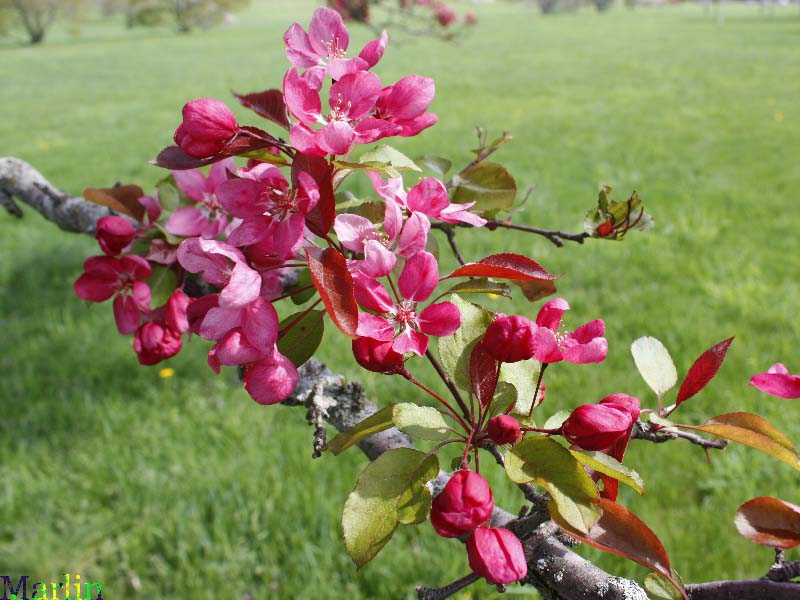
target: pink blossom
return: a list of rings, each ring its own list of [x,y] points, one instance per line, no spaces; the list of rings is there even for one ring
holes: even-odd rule
[[[434,9],[436,19],[442,27],[447,27],[453,24],[457,19],[457,14],[451,6],[443,3],[437,3]]]
[[[537,325],[525,317],[517,315],[500,315],[488,327],[484,336],[483,345],[495,359],[502,362],[513,363],[532,358],[535,351],[535,336]]]
[[[173,356],[179,352],[182,346],[181,335],[163,323],[154,321],[150,321],[143,324],[136,330],[133,343],[133,347],[141,365],[153,365]]]
[[[135,236],[136,231],[132,223],[126,219],[121,217],[111,215],[101,218],[97,223],[95,231],[95,236],[103,252],[109,256],[117,256],[130,246]]]
[[[113,308],[117,327],[120,333],[124,335],[135,332],[140,320],[140,311],[149,311],[151,296],[150,288],[143,280],[151,276],[152,270],[148,262],[140,256],[131,255],[118,258],[107,256],[89,257],[84,264],[84,272],[76,281],[74,285],[75,294],[82,299],[94,302],[102,302],[114,296]]]
[[[228,158],[213,165],[210,170],[207,177],[198,169],[172,172],[179,189],[185,193],[188,199],[197,205],[180,207],[167,220],[164,227],[170,233],[177,236],[188,237],[200,236],[209,239],[217,237],[224,229],[228,223],[228,216],[217,198],[216,193],[218,186],[227,180],[227,172],[236,170],[233,158]]]
[[[514,444],[520,437],[522,433],[519,423],[515,418],[509,415],[498,415],[490,419],[487,425],[487,432],[491,440],[497,444]]]
[[[244,369],[243,382],[245,388],[253,399],[260,404],[275,404],[281,402],[290,396],[297,384],[299,376],[295,365],[275,348],[271,355],[246,365]]]
[[[466,543],[469,563],[475,573],[485,578],[488,582],[496,584],[509,584],[523,579],[527,574],[527,564],[521,542],[510,530],[502,528],[477,527]]]
[[[564,423],[562,428],[565,438],[573,444],[581,448],[594,451],[606,451],[620,441],[629,437],[633,425],[639,417],[640,407],[638,399],[624,394],[616,394],[603,399],[597,404],[583,405],[576,408]]]
[[[379,314],[360,312],[357,334],[380,341],[393,341],[392,349],[401,355],[410,352],[423,356],[429,344],[428,335],[440,337],[451,335],[460,326],[461,316],[457,307],[449,302],[435,303],[418,312],[418,304],[428,299],[438,283],[438,266],[432,254],[422,251],[406,260],[397,283],[401,298],[395,303],[381,284],[368,277],[355,277],[356,297],[363,306]]]
[[[436,123],[438,118],[435,114],[426,112],[434,98],[435,92],[435,84],[432,79],[416,75],[410,75],[403,78],[393,85],[383,88],[375,107],[374,118],[385,121],[399,127],[399,131],[395,134],[404,137],[412,137]]]
[[[239,247],[268,242],[261,250],[262,255],[268,252],[278,260],[284,260],[294,255],[302,241],[305,225],[305,217],[316,205],[320,196],[318,185],[309,174],[301,172],[298,177],[298,187],[291,189],[287,180],[277,167],[263,163],[248,169],[238,169],[239,178],[226,181],[219,186],[217,194],[223,207],[242,221],[230,234],[227,241],[230,245]]]
[[[539,312],[536,319],[537,328],[534,337],[534,358],[543,363],[552,363],[564,360],[577,364],[583,364],[601,362],[605,359],[608,349],[608,342],[603,336],[606,327],[602,320],[591,321],[579,327],[572,332],[562,333],[558,331],[560,326],[563,313],[569,309],[569,304],[563,298],[555,298],[544,305]]]
[[[239,130],[239,126],[234,115],[226,105],[218,100],[210,98],[203,98],[190,101],[183,107],[183,121],[174,133],[174,141],[179,146],[189,155],[196,158],[204,158],[213,156],[221,152],[230,141],[235,137]]]
[[[792,399],[800,398],[800,375],[795,375],[789,374],[788,369],[781,363],[776,363],[769,368],[767,372],[753,375],[749,383],[764,393],[781,398]]]
[[[476,472],[467,469],[458,471],[450,478],[442,491],[432,502],[430,516],[432,524],[440,536],[447,537],[458,537],[472,530],[486,522],[491,516],[494,506],[491,488],[486,480]]]
[[[484,225],[487,221],[478,216],[469,212],[476,202],[457,204],[451,203],[445,185],[435,178],[425,178],[406,193],[401,178],[393,178],[385,183],[377,173],[369,172],[369,176],[376,192],[390,205],[397,204],[401,210],[411,214],[420,213],[431,219],[439,220],[449,223],[463,222],[478,227]]]
[[[314,12],[307,32],[297,23],[292,24],[284,36],[287,57],[291,64],[298,68],[306,68],[323,67],[334,80],[340,80],[344,75],[366,70],[374,66],[381,58],[389,41],[385,30],[379,38],[368,43],[357,57],[345,58],[349,43],[349,34],[339,13],[329,8],[319,8]]]

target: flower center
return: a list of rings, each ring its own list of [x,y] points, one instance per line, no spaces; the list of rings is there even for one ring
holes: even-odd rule
[[[416,304],[405,300],[396,306],[396,311],[394,317],[397,322],[403,325],[407,325],[415,322],[416,318]]]
[[[272,217],[276,217],[282,220],[289,214],[297,211],[296,195],[296,191],[284,191],[272,188],[268,188],[261,193],[259,199],[266,206],[264,214]]]
[[[346,51],[340,47],[340,42],[338,37],[334,37],[331,41],[321,40],[321,43],[326,47],[329,60],[334,59],[340,59],[345,57]]]
[[[352,102],[348,101],[345,103],[340,93],[336,99],[336,103],[329,116],[329,121],[338,120],[347,120],[348,114],[352,107]]]

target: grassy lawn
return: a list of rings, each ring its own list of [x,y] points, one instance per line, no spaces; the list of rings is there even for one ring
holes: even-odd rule
[[[724,25],[697,6],[596,13],[590,10],[544,18],[521,2],[475,6],[482,23],[456,44],[396,35],[378,72],[386,83],[412,71],[436,78],[439,126],[397,146],[410,155],[447,154],[459,163],[468,160],[475,125],[514,132],[515,140],[498,155],[524,186],[536,185],[524,219],[538,226],[577,231],[601,184],[612,184],[620,197],[636,189],[657,221],[657,229],[619,244],[596,243],[557,249],[541,239],[496,233],[462,234],[464,250],[473,258],[499,250],[529,254],[562,277],[558,290],[572,305],[568,325],[604,317],[611,351],[605,364],[552,368],[542,416],[620,391],[636,394],[650,407],[655,402],[636,372],[627,347],[639,335],[656,335],[670,348],[681,375],[703,349],[735,333],[736,341],[715,383],[678,412],[685,423],[736,410],[758,411],[800,443],[800,410],[796,402],[772,400],[745,385],[751,375],[780,360],[800,373],[798,205],[800,198],[800,20],[794,7],[766,17],[754,7],[723,7]],[[170,364],[176,375],[161,379],[158,368],[139,368],[128,338],[117,336],[109,306],[84,306],[70,291],[85,257],[98,251],[93,240],[60,232],[29,211],[22,223],[0,213],[0,408],[0,465],[0,573],[54,582],[66,571],[100,583],[109,598],[412,598],[415,584],[442,585],[467,573],[466,554],[425,526],[401,533],[375,561],[358,574],[345,554],[337,518],[364,460],[357,452],[311,461],[311,431],[299,411],[257,406],[235,382],[232,370],[216,377],[205,365],[206,343],[196,338]],[[91,23],[77,40],[59,31],[40,49],[1,45],[0,153],[30,161],[57,185],[74,193],[120,181],[150,185],[163,174],[146,162],[170,141],[183,101],[278,86],[286,67],[280,35],[294,19],[306,24],[315,3],[309,0],[260,0],[236,25],[201,34],[177,35],[165,30],[126,32],[119,24]],[[755,495],[774,495],[799,504],[797,471],[748,449],[733,446],[709,463],[696,447],[637,444],[625,460],[644,475],[649,488],[643,498],[623,491],[622,501],[644,519],[663,540],[675,567],[688,581],[764,575],[772,554],[738,538],[731,520],[737,506]],[[388,378],[364,376],[346,359],[348,342],[328,331],[322,355],[335,369],[365,381],[373,397],[414,400],[414,390]],[[616,573],[641,579],[645,571],[630,562],[582,550]],[[514,511],[519,496],[497,477],[497,497]],[[516,300],[497,309],[535,313],[536,308]],[[494,597],[491,588],[476,584],[465,597]],[[354,28],[355,47],[370,38],[368,30]],[[519,586],[508,591],[512,597],[532,594]],[[258,118],[237,110],[244,123]]]

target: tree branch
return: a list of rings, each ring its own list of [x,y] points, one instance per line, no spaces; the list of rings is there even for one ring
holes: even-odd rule
[[[611,575],[569,549],[558,539],[561,534],[552,521],[542,522],[536,510],[529,516],[518,517],[496,506],[491,519],[491,526],[509,528],[522,540],[529,569],[524,583],[534,585],[546,600],[648,600],[645,592],[633,581]],[[22,212],[12,198],[16,198],[34,208],[46,218],[67,231],[92,233],[97,220],[111,211],[58,190],[30,165],[16,158],[0,158],[0,204],[17,216]],[[319,447],[323,419],[341,431],[346,431],[379,409],[366,399],[363,386],[331,371],[316,359],[311,359],[299,369],[300,379],[295,393],[282,404],[289,406],[304,406],[311,423],[315,425],[315,445]],[[755,580],[724,581],[686,586],[691,600],[765,600],[800,600],[800,584],[766,579]],[[411,440],[397,429],[393,428],[375,434],[358,444],[370,459],[375,459],[390,448],[411,447]],[[430,486],[434,495],[442,489],[449,475],[443,472]],[[525,491],[540,504],[542,496],[532,488]],[[786,562],[786,573],[793,573],[797,563]],[[657,434],[655,442],[668,441]],[[475,578],[469,577],[459,581],[471,583]],[[692,434],[678,436],[691,441]],[[719,447],[707,445],[708,440],[703,440],[704,447]]]
[[[664,430],[654,431],[649,424],[638,421],[634,427],[631,434],[631,439],[639,439],[649,441],[655,443],[664,443],[676,439],[684,439],[693,444],[698,445],[705,449],[725,449],[728,443],[726,440],[718,439],[707,439],[693,433],[675,430]]]

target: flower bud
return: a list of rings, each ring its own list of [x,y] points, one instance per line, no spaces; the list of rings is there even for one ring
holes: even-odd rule
[[[502,528],[477,527],[466,543],[469,563],[474,572],[493,584],[509,584],[523,579],[527,574],[527,564],[521,542],[510,530]]]
[[[470,531],[485,522],[491,515],[494,505],[491,490],[488,483],[483,477],[471,470],[460,470],[454,474],[440,494],[433,500],[430,516],[432,524],[438,533],[444,537],[458,537]]]
[[[487,431],[490,438],[497,444],[515,444],[521,435],[520,425],[516,419],[509,415],[499,415],[490,419],[487,426]]]
[[[111,256],[117,256],[133,241],[135,234],[135,227],[126,219],[114,215],[101,218],[97,223],[95,232],[95,236],[101,248],[106,255]]]
[[[562,429],[565,438],[573,444],[585,450],[599,451],[607,449],[619,440],[629,435],[630,428],[635,420],[632,413],[621,405],[601,404],[584,405],[577,407],[563,424]]]
[[[484,336],[483,343],[489,353],[498,361],[511,363],[529,359],[533,357],[535,348],[534,341],[534,336],[537,326],[527,318],[517,315],[499,317],[489,325]]]
[[[599,404],[607,406],[612,406],[630,414],[633,422],[634,422],[640,417],[640,401],[635,397],[630,396],[626,394],[619,393],[610,395],[600,400]]]
[[[360,337],[352,341],[352,348],[354,356],[359,365],[370,371],[386,374],[396,374],[404,371],[403,362],[403,356],[392,349],[392,341],[387,341],[383,342],[366,337]]]
[[[173,356],[179,352],[182,346],[182,342],[180,334],[161,323],[152,321],[141,325],[135,333],[133,346],[141,365],[153,365]]]
[[[174,133],[174,141],[189,155],[196,158],[204,158],[213,156],[222,151],[227,144],[239,132],[239,127],[234,115],[226,105],[219,100],[208,98],[189,101],[183,108],[183,121]]]

